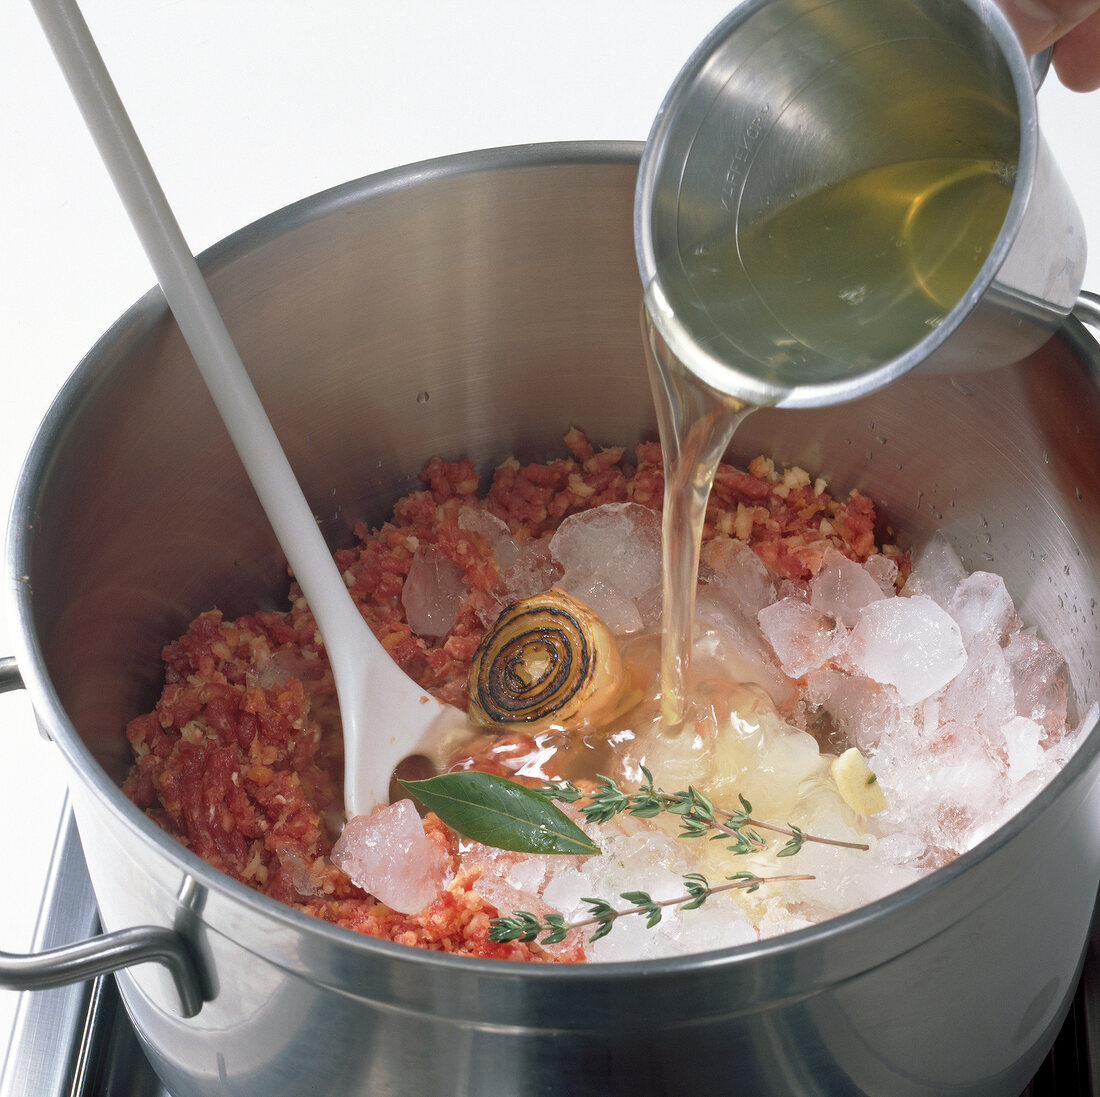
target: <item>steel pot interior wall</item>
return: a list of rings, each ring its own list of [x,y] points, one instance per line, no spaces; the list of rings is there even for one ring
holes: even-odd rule
[[[230,615],[281,603],[286,566],[158,291],[123,316],[77,370],[43,425],[21,482],[8,548],[25,645],[21,659],[39,718],[71,762],[80,827],[106,926],[175,924],[204,959],[212,999],[194,1023],[179,1022],[160,978],[143,969],[121,980],[128,1007],[161,1072],[181,1096],[233,1083],[235,1093],[296,1093],[307,1076],[315,1093],[677,1092],[672,1072],[683,1068],[716,1085],[736,1069],[750,1093],[1018,1093],[1041,1057],[1072,989],[1100,872],[1095,734],[1052,788],[1002,834],[900,898],[783,942],[682,962],[560,972],[507,970],[358,939],[255,897],[166,840],[116,789],[130,761],[122,728],[157,696],[161,646],[212,604]],[[202,258],[212,289],[330,544],[346,544],[357,521],[378,522],[431,456],[472,457],[484,471],[511,454],[533,460],[562,452],[562,434],[576,424],[596,442],[630,444],[656,434],[639,339],[640,292],[630,231],[637,145],[536,146],[460,157],[385,174],[324,193],[243,230]],[[1097,671],[1100,532],[1098,347],[1073,324],[1029,360],[1007,369],[952,377],[911,375],[875,396],[842,407],[750,415],[730,452],[741,463],[761,452],[869,493],[904,545],[943,529],[971,568],[1001,572],[1023,616],[1066,653],[1080,708],[1100,696]],[[992,1002],[988,1035],[962,1040],[982,1003]],[[1004,948],[1024,958],[1005,975]],[[1052,842],[1067,852],[1056,865],[1047,854]],[[1019,875],[1034,870],[1025,900]]]

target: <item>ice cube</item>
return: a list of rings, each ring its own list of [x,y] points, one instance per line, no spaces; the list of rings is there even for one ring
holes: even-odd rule
[[[502,520],[488,511],[470,506],[459,513],[458,524],[463,531],[476,534],[484,539],[493,553],[499,568],[503,570],[513,565],[521,549],[512,537],[508,525]]]
[[[1017,632],[1010,637],[1004,648],[1004,654],[1011,672],[1015,701],[1016,712],[1041,724],[1049,736],[1057,737],[1064,729],[1067,707],[1066,667],[1063,657],[1048,643],[1033,633]]]
[[[969,643],[966,665],[944,690],[942,704],[946,717],[981,730],[994,745],[999,742],[1001,726],[1015,714],[1015,705],[1012,676],[1002,648],[992,632],[983,631]]]
[[[902,704],[896,688],[859,675],[837,675],[830,693],[822,704],[849,743],[865,753],[877,746],[882,736],[897,733],[904,721],[912,723],[913,712]]]
[[[759,938],[764,940],[796,931],[814,924],[813,920],[800,915],[791,913],[786,905],[780,899],[769,901],[764,914],[759,921]]]
[[[898,565],[893,559],[882,554],[877,553],[868,557],[862,566],[877,584],[882,592],[887,595],[892,595],[896,593],[896,584],[898,576]]]
[[[435,546],[422,544],[416,550],[402,590],[401,599],[409,626],[419,636],[436,639],[445,636],[453,626],[467,594],[463,569]]]
[[[935,760],[936,786],[944,803],[959,805],[973,815],[981,814],[994,806],[1002,796],[1002,762],[992,756],[980,738],[968,726],[948,721],[939,728],[939,745],[932,753]]]
[[[861,906],[917,879],[918,874],[914,866],[900,867],[870,853],[811,843],[806,843],[791,866],[799,872],[812,874],[816,879],[799,884],[799,895],[805,899],[803,909],[811,908],[817,920]],[[838,838],[852,840],[863,836],[847,832],[839,822],[824,816],[813,819],[814,831]]]
[[[917,829],[941,859],[946,851],[960,852],[970,847],[975,828],[1002,804],[1006,787],[1004,762],[990,755],[981,739],[970,727],[948,721],[933,730],[925,729],[925,738],[918,751],[908,750],[880,763],[876,757],[876,771],[891,793],[891,804],[886,821],[896,823],[895,829]]]
[[[674,912],[665,909],[658,927],[647,928],[645,915],[629,914],[617,919],[611,933],[585,948],[587,956],[592,962],[620,961],[655,958],[676,951],[668,947],[673,941]],[[622,891],[633,890],[644,891],[655,901],[671,900],[685,893],[682,880],[676,875],[635,861],[631,866],[632,871],[608,873],[597,883],[594,895],[608,898],[615,910],[626,911],[634,905],[618,896]]]
[[[967,574],[957,553],[942,533],[937,530],[918,553],[902,593],[906,595],[922,594],[929,597],[945,608],[959,583],[963,581]]]
[[[756,941],[759,935],[740,904],[729,896],[720,894],[711,897],[700,907],[691,912],[677,908],[667,915],[669,930],[657,956],[685,955],[713,949],[728,948]]]
[[[548,908],[558,910],[569,923],[590,916],[586,897],[601,897],[621,911],[634,904],[620,898],[623,891],[645,891],[654,901],[673,900],[687,894],[683,874],[699,869],[700,848],[661,830],[650,820],[621,817],[590,832],[601,847],[603,855],[560,866],[550,872],[541,898]],[[710,896],[700,909],[684,913],[674,905],[663,908],[661,920],[654,928],[647,927],[645,915],[630,914],[617,918],[610,933],[596,942],[588,941],[595,927],[584,929],[586,955],[590,961],[630,961],[677,955],[740,944],[758,938],[742,907],[725,895]]]
[[[355,883],[391,909],[403,913],[417,912],[433,901],[443,887],[448,865],[446,853],[426,836],[419,816],[411,800],[402,800],[395,804],[380,808],[368,816],[355,816],[347,822],[332,852],[333,863]]]
[[[1036,721],[1020,716],[1014,716],[1004,724],[1002,729],[1006,747],[1009,780],[1016,783],[1038,768],[1043,762],[1043,751],[1041,745],[1043,729]]]
[[[883,598],[864,607],[853,631],[847,654],[853,665],[874,680],[894,686],[904,704],[916,704],[942,688],[961,671],[966,662],[966,652],[958,625],[942,607],[929,596],[918,595],[910,597]]]
[[[847,630],[838,626],[833,618],[799,599],[787,597],[759,611],[758,622],[765,638],[771,645],[785,674],[798,679],[808,672],[821,666],[829,659],[843,650],[848,640]]]
[[[593,894],[591,878],[578,867],[559,871],[551,874],[546,883],[542,897],[548,908],[561,912],[571,920],[581,915],[583,908],[583,898]]]
[[[945,607],[960,627],[964,643],[968,645],[980,633],[989,632],[999,639],[1004,639],[1016,618],[1014,605],[1001,577],[993,573],[978,571],[968,576],[957,585]]]
[[[731,678],[742,683],[754,683],[762,687],[779,707],[786,709],[795,702],[797,689],[780,667],[773,650],[764,638],[755,616],[746,611],[739,598],[723,587],[706,585],[700,590],[696,604],[696,621],[704,628],[697,639],[693,655],[693,664],[698,672]]]
[[[464,848],[461,855],[461,865],[464,871],[478,866],[480,874],[474,886],[475,891],[506,915],[518,909],[541,913],[543,906],[540,894],[552,866],[551,862],[560,862],[564,858],[522,854],[517,852],[501,850],[470,841]]]
[[[882,588],[861,565],[849,559],[837,550],[831,548],[826,551],[821,569],[810,583],[811,605],[821,612],[834,617],[849,628],[855,625],[862,607],[884,596]]]
[[[926,844],[916,833],[904,831],[896,831],[885,836],[875,844],[875,859],[900,866],[914,866],[926,849]]]
[[[825,706],[833,694],[848,677],[843,672],[832,666],[827,666],[809,672],[806,676],[804,686],[804,699],[808,705],[815,709]]]
[[[515,887],[506,879],[486,870],[479,877],[472,889],[488,903],[497,908],[501,915],[506,916],[518,910],[528,911],[540,916],[550,909],[537,895]]]
[[[577,569],[568,569],[556,585],[591,609],[607,626],[614,636],[622,636],[641,631],[644,625],[641,612],[635,600],[618,587],[608,583],[598,574],[582,572]]]
[[[631,598],[641,597],[661,584],[661,518],[655,511],[635,502],[604,505],[566,517],[550,540],[550,553],[564,570],[592,576],[618,589]]]
[[[663,612],[663,590],[659,587],[654,587],[651,591],[635,599],[635,604],[640,614],[645,628],[656,628],[661,624]]]
[[[749,546],[736,538],[717,537],[704,543],[701,552],[701,571],[709,585],[720,588],[732,594],[747,608],[758,611],[776,600],[775,585],[765,564]]]
[[[809,583],[802,580],[794,580],[783,578],[776,585],[776,600],[791,598],[809,603]]]
[[[514,558],[506,565],[501,565],[499,584],[493,593],[500,599],[502,606],[549,590],[562,577],[562,569],[550,555],[550,534],[541,538],[525,541],[518,545]]]

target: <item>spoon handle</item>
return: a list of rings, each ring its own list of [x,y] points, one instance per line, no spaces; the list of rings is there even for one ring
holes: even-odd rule
[[[335,677],[345,739],[345,803],[349,814],[364,813],[387,801],[390,774],[446,709],[416,687],[381,646],[352,600],[213,299],[136,134],[75,0],[30,0],[190,350],[275,533],[318,623]]]
[[[317,621],[369,632],[347,593],[311,511],[128,116],[82,14],[73,0],[30,0],[41,25],[185,339],[284,552],[309,601]]]

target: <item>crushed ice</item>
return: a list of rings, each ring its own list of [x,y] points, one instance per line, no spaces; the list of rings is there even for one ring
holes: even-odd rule
[[[762,818],[768,809],[816,834],[869,843],[869,853],[807,843],[796,859],[798,872],[815,874],[817,880],[763,888],[753,896],[718,894],[690,914],[666,907],[659,927],[647,930],[644,918],[621,918],[611,934],[585,946],[588,960],[632,960],[722,947],[772,936],[844,912],[904,886],[980,841],[1035,795],[1072,754],[1076,737],[1067,723],[1066,666],[1058,651],[1020,622],[1002,578],[987,572],[968,574],[949,542],[938,532],[924,545],[900,594],[895,561],[876,554],[861,566],[831,549],[810,583],[775,582],[753,551],[735,538],[717,538],[703,546],[697,614],[695,670],[761,686],[774,704],[753,700],[706,736],[638,738],[622,772],[647,764],[668,790],[694,783],[724,806],[746,791]],[[657,900],[684,894],[683,873],[702,870],[713,882],[745,868],[769,876],[795,869],[769,852],[733,859],[723,843],[677,839],[675,822],[619,818],[599,827],[584,826],[605,852],[589,858],[524,856],[468,845],[463,866],[483,865],[476,889],[503,913],[560,911],[569,922],[585,916],[588,895],[613,900],[624,890],[644,890]],[[502,522],[481,511],[461,519],[487,539],[499,562],[501,603],[559,585],[588,603],[623,638],[658,624],[660,604],[660,532],[657,514],[632,502],[600,507],[566,519],[552,537],[517,545]],[[350,823],[333,857],[355,881],[397,910],[419,910],[443,887],[443,866],[408,802]],[[839,751],[852,744],[864,752],[889,802],[888,810],[865,820],[842,802],[818,743]],[[406,590],[406,610],[435,636],[455,606],[454,574],[425,550],[413,562],[425,593]],[[1098,714],[1094,703],[1077,725],[1088,729]]]

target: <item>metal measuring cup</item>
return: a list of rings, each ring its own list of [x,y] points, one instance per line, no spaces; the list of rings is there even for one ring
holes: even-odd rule
[[[665,362],[671,356],[712,388],[752,404],[802,408],[840,402],[870,393],[917,366],[954,371],[995,366],[1019,360],[1043,344],[1071,312],[1093,323],[1100,322],[1099,298],[1080,294],[1087,249],[1081,215],[1039,131],[1035,93],[1045,67],[1029,62],[1003,13],[989,0],[747,0],[716,27],[683,67],[658,113],[643,154],[635,200],[635,242],[654,354]],[[933,217],[937,205],[977,162],[992,165],[1008,194],[1002,223],[999,209],[976,273],[953,299],[912,333],[893,328],[886,311],[878,346],[864,343],[869,326],[845,319],[844,308],[869,287],[840,285],[834,344],[823,348],[801,337],[794,282],[830,277],[833,260],[807,243],[804,259],[782,272],[763,275],[746,256],[756,226],[793,201],[900,164],[958,163],[928,188],[913,219],[917,235],[950,231]],[[862,230],[858,219],[839,230],[857,271]],[[988,203],[977,200],[962,218],[991,216]],[[756,245],[767,266],[767,245]]]

